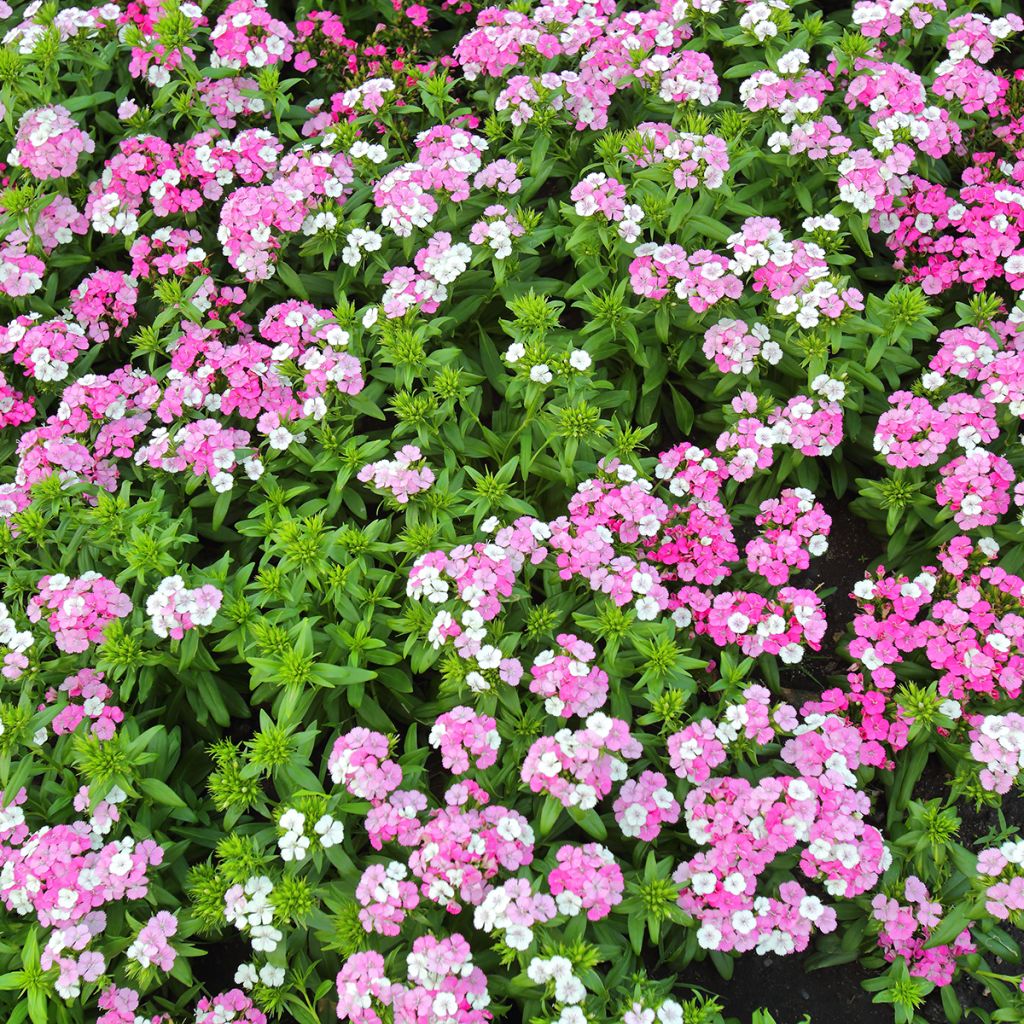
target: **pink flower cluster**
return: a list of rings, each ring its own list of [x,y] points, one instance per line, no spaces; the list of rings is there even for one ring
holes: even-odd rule
[[[425,465],[422,451],[415,445],[405,445],[395,453],[393,460],[381,460],[364,466],[358,473],[358,478],[361,482],[370,483],[378,489],[390,492],[398,504],[407,504],[412,496],[428,489],[435,482],[435,477],[429,466]]]
[[[463,774],[473,768],[482,771],[496,763],[498,749],[501,743],[495,719],[486,715],[478,714],[470,707],[458,706],[439,716],[432,727],[429,736],[430,745],[441,750],[443,767],[456,775]]]
[[[88,731],[98,739],[105,741],[112,738],[118,725],[125,719],[122,709],[109,703],[114,691],[104,683],[104,672],[84,668],[64,680],[58,690],[50,689],[46,692],[46,703],[52,704],[65,694],[68,700],[51,722],[51,728],[56,736],[71,734],[84,721],[89,720]]]
[[[726,591],[710,594],[693,587],[683,587],[673,602],[673,619],[679,627],[691,627],[695,635],[708,635],[718,648],[736,644],[745,655],[754,657],[763,654],[777,655],[786,664],[796,664],[802,660],[805,644],[814,650],[819,650],[826,631],[826,619],[820,599],[814,591],[787,586],[780,589],[774,600],[749,591]]]
[[[584,910],[589,920],[599,920],[607,916],[623,899],[624,881],[621,869],[608,849],[598,843],[590,843],[583,846],[562,845],[555,853],[557,864],[548,874],[548,884],[559,912],[568,916],[575,916]]]
[[[10,353],[14,362],[23,368],[27,376],[44,382],[65,380],[72,363],[90,347],[85,329],[78,323],[65,319],[40,320],[39,314],[24,314],[5,326],[0,326],[0,353]]]
[[[110,984],[100,995],[97,1002],[99,1009],[105,1011],[97,1017],[97,1024],[168,1024],[170,1018],[165,1013],[149,1017],[138,1014],[140,1000],[139,993],[133,989]],[[249,1024],[265,1024],[265,1020],[252,1020]]]
[[[905,881],[904,894],[907,904],[903,904],[880,893],[872,899],[873,918],[882,924],[878,942],[888,963],[903,956],[912,976],[926,979],[939,986],[950,985],[957,966],[957,958],[975,951],[969,928],[965,928],[951,944],[925,948],[932,930],[941,923],[942,904],[931,901],[927,887],[915,876],[911,875]]]
[[[78,125],[65,107],[59,104],[30,109],[20,117],[13,146],[6,160],[13,167],[22,167],[38,180],[65,178],[75,174],[81,153],[90,154],[95,151],[95,143]]]
[[[938,504],[952,508],[954,520],[959,528],[966,531],[995,524],[1008,509],[1010,502],[1010,490],[1016,479],[1013,468],[1006,459],[978,447],[967,454],[954,459],[941,468],[941,482],[935,487]]]
[[[786,489],[780,493],[779,497],[762,502],[755,523],[760,529],[760,534],[746,545],[747,567],[751,572],[758,573],[775,586],[787,583],[792,572],[808,569],[811,556],[819,556],[826,551],[832,520],[811,492],[803,488]]]
[[[405,983],[390,980],[386,975],[384,958],[377,952],[358,953],[348,958],[337,977],[338,1017],[356,1024],[382,1024],[384,1017],[396,1024],[413,1024],[433,1018],[453,1021],[459,1024],[484,1024],[491,1019],[486,976],[473,964],[470,946],[460,933],[454,933],[441,939],[428,934],[415,940],[407,957],[407,979]]]
[[[603,706],[607,699],[609,682],[607,674],[593,662],[596,656],[593,646],[572,634],[559,634],[556,638],[560,651],[546,650],[537,655],[531,669],[530,691],[545,698],[545,709],[550,714],[567,718],[573,716],[585,717]]]
[[[164,851],[152,840],[121,839],[104,842],[104,837],[119,817],[117,805],[126,795],[114,788],[92,809],[91,816],[68,825],[58,824],[30,832],[21,806],[27,795],[24,789],[6,807],[0,801],[0,901],[8,910],[32,919],[49,932],[40,960],[41,970],[59,969],[54,986],[59,997],[69,1000],[80,995],[82,983],[93,983],[108,971],[105,956],[90,947],[94,939],[101,940],[107,925],[106,906],[146,898],[151,883],[149,871],[161,863]],[[89,790],[84,786],[74,800],[74,808],[82,813],[90,807]]]
[[[40,258],[27,252],[23,244],[0,244],[0,293],[12,297],[19,297],[32,294],[42,286],[43,275],[46,270],[46,265]]]
[[[467,782],[451,786],[445,795],[445,806],[431,812],[414,840],[416,846],[409,858],[409,868],[421,883],[421,894],[456,914],[461,908],[459,900],[477,907],[491,889],[491,880],[502,870],[512,873],[533,861],[534,833],[525,817],[500,805],[490,805],[488,796],[476,783]]]
[[[137,280],[121,271],[101,270],[88,274],[71,293],[70,309],[77,323],[83,327],[91,340],[100,343],[120,336],[135,317],[138,295]]]
[[[601,476],[580,483],[565,515],[546,523],[524,516],[499,529],[495,519],[483,524],[492,541],[419,556],[408,577],[408,596],[442,606],[435,614],[427,639],[437,649],[451,642],[460,658],[471,663],[463,681],[472,692],[488,691],[495,683],[517,684],[524,671],[522,661],[489,641],[487,623],[499,616],[525,568],[553,564],[562,580],[579,578],[620,606],[631,606],[641,622],[670,614],[677,627],[711,639],[718,647],[736,643],[747,655],[774,654],[793,664],[801,659],[806,645],[818,650],[827,626],[819,597],[811,591],[787,586],[772,597],[746,591],[718,592],[702,588],[722,583],[739,554],[721,492],[730,474],[727,462],[685,442],[659,457],[655,484],[614,460],[601,463]],[[565,717],[590,714],[605,703],[607,684],[603,671],[592,664],[591,646],[571,633],[557,638],[564,650],[542,652],[532,665],[530,690],[543,696],[550,713]],[[827,517],[819,507],[801,510],[802,497],[785,496],[766,513],[787,521],[766,531],[765,564],[787,565],[789,570],[806,564],[791,540],[807,530],[806,547],[818,551],[824,541]],[[842,415],[837,403],[825,403]]]
[[[757,895],[758,881],[777,857],[802,845],[800,868],[807,877],[822,880],[831,895],[849,897],[871,890],[891,859],[879,832],[865,820],[870,808],[867,796],[857,788],[854,772],[861,765],[862,742],[855,728],[836,716],[806,715],[802,722],[789,704],[772,708],[770,694],[763,687],[750,687],[742,704],[729,705],[717,726],[706,721],[695,723],[669,739],[670,757],[675,770],[696,785],[686,798],[686,825],[692,839],[707,850],[682,863],[674,876],[681,886],[679,905],[701,922],[697,940],[704,949],[787,953],[805,949],[813,930],[830,931],[836,927],[835,912],[793,880],[781,883],[778,897]],[[782,748],[782,759],[796,768],[800,776],[768,776],[754,784],[740,777],[711,778],[711,771],[725,761],[729,745],[742,738],[760,743],[771,742],[779,732],[791,735]]]
[[[981,765],[980,781],[984,789],[1001,794],[1007,793],[1024,771],[1024,716],[1015,712],[1009,712],[1002,715],[981,716],[973,723],[969,733],[971,757]]]
[[[151,627],[158,637],[181,640],[185,632],[199,626],[207,626],[212,623],[221,605],[223,595],[219,589],[208,584],[189,590],[180,576],[176,575],[162,579],[156,591],[147,598],[146,611],[150,618]]]
[[[576,214],[581,217],[591,217],[599,215],[609,222],[617,224],[620,236],[629,243],[635,241],[640,231],[639,225],[643,215],[639,205],[625,203],[626,189],[621,182],[600,172],[592,172],[574,186],[569,197],[573,203]]]
[[[733,416],[726,415],[733,425],[721,433],[716,440],[716,448],[725,458],[726,475],[739,481],[749,480],[756,471],[766,470],[774,464],[776,447],[788,446],[809,457],[829,456],[841,442],[843,435],[843,414],[840,402],[846,388],[840,383],[826,378],[820,385],[824,393],[822,397],[799,395],[791,399],[783,406],[776,406],[765,416],[760,413],[758,399],[751,391],[740,392],[730,403]]]
[[[47,611],[46,622],[55,638],[58,649],[70,653],[84,652],[90,644],[102,641],[104,628],[117,619],[127,616],[131,610],[131,601],[113,582],[94,572],[86,572],[81,577],[71,578],[61,574],[47,575],[40,579],[37,594],[30,598],[26,611],[29,621],[38,622]]]
[[[855,639],[850,644],[850,655],[860,663],[849,675],[850,691],[828,691],[823,695],[827,708],[852,714],[856,707],[865,739],[888,744],[895,752],[905,745],[908,730],[904,714],[888,706],[888,695],[896,685],[898,667],[908,655],[921,651],[937,678],[939,695],[961,702],[982,698],[998,701],[1017,698],[1024,683],[1024,580],[992,564],[1000,550],[992,539],[974,541],[961,535],[952,539],[939,553],[940,568],[926,566],[916,578],[886,576],[884,569],[855,585],[854,594],[861,610],[854,620]],[[881,763],[882,748],[877,746],[871,763]]]
[[[267,1019],[265,1015],[242,990],[236,988],[212,997],[203,997],[198,1001],[195,1020],[196,1024],[252,1024],[267,1024]]]
[[[502,885],[491,889],[476,908],[474,914],[474,925],[484,933],[503,932],[502,941],[512,949],[527,950],[534,941],[533,925],[552,920],[557,914],[555,901],[550,895],[533,892],[529,880],[522,878],[507,879]]]
[[[657,838],[663,826],[674,824],[679,820],[680,806],[668,787],[666,777],[658,772],[644,771],[638,779],[628,779],[621,787],[613,809],[623,835],[649,842]]]
[[[240,69],[256,69],[290,61],[293,55],[294,33],[286,24],[269,14],[265,0],[233,0],[220,15],[210,33],[210,40],[213,45],[212,66]]]
[[[363,727],[357,727],[338,737],[333,746],[328,761],[328,770],[335,785],[343,785],[354,797],[379,803],[400,785],[402,780],[402,771],[398,764],[390,759],[388,738],[381,733],[371,731]]]

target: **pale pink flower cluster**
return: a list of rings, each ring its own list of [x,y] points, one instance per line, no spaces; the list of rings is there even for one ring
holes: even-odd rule
[[[403,863],[392,861],[387,864],[373,864],[365,869],[356,887],[356,898],[360,905],[359,919],[366,931],[388,936],[397,936],[408,911],[415,909],[419,902],[419,894],[417,884],[407,880],[408,870]]]
[[[502,941],[511,948],[519,950],[529,949],[534,940],[534,925],[551,921],[557,914],[555,901],[549,894],[534,893],[528,880],[523,878],[507,879],[502,885],[491,889],[474,911],[474,925],[484,933],[503,932]]]
[[[66,107],[58,104],[30,109],[20,117],[14,145],[6,160],[10,165],[24,168],[34,177],[41,180],[69,177],[75,173],[81,153],[90,154],[95,151],[95,142],[80,128]]]
[[[26,653],[35,641],[30,630],[20,630],[5,604],[0,601],[0,648],[6,649],[2,659],[3,667],[0,672],[4,679],[17,680],[30,664]]]
[[[460,705],[438,716],[429,734],[428,740],[431,746],[440,749],[444,768],[456,775],[463,774],[473,768],[482,771],[496,763],[500,740],[495,719],[489,716],[477,713],[472,708]]]
[[[397,1024],[412,1024],[430,1019],[456,1021],[460,1024],[486,1024],[493,1016],[488,1010],[487,978],[473,963],[470,945],[460,933],[454,933],[441,939],[428,934],[415,940],[407,957],[406,982],[393,981],[386,975],[384,957],[375,952],[358,953],[348,958],[337,977],[338,1018],[357,1024],[380,1024],[385,1017]]]
[[[359,470],[358,478],[361,482],[370,483],[377,489],[389,492],[399,504],[407,504],[411,497],[428,489],[435,481],[434,472],[425,464],[423,454],[417,445],[405,445],[395,453],[392,460],[381,460],[366,465]]]
[[[150,625],[156,635],[163,638],[182,639],[185,632],[197,627],[211,625],[221,605],[223,595],[219,589],[208,584],[192,589],[187,589],[181,576],[175,575],[163,579],[155,592],[147,598],[146,611],[150,618]]]
[[[751,374],[758,359],[762,359],[767,365],[775,365],[782,359],[782,348],[770,339],[769,329],[759,322],[750,327],[744,322],[732,319],[723,319],[706,330],[704,335],[703,350],[706,357],[713,362],[722,373]]]
[[[141,928],[136,938],[126,951],[126,956],[137,963],[143,968],[154,966],[165,972],[172,970],[177,954],[175,950],[168,941],[177,932],[178,920],[174,915],[165,911],[161,911],[151,917],[147,923]]]
[[[328,762],[328,770],[335,785],[343,785],[354,797],[378,802],[384,799],[402,783],[402,771],[398,764],[390,759],[388,738],[381,733],[371,731],[363,727],[356,727],[338,738],[333,745]]]
[[[750,687],[743,703],[729,705],[717,725],[706,721],[695,723],[669,739],[670,759],[676,771],[695,785],[685,801],[685,818],[690,838],[707,849],[681,864],[674,877],[681,884],[680,906],[699,920],[698,942],[704,949],[788,953],[805,949],[813,931],[832,931],[836,925],[835,912],[793,880],[781,883],[776,896],[758,895],[758,882],[778,856],[802,846],[800,868],[809,879],[822,880],[830,895],[849,897],[871,890],[892,859],[878,831],[865,820],[871,806],[866,795],[858,789],[854,773],[859,766],[862,743],[856,728],[836,716],[807,715],[801,719],[789,704],[772,707],[770,693],[762,687]],[[788,734],[781,757],[799,772],[798,776],[768,776],[754,784],[741,777],[711,778],[711,771],[726,760],[730,745],[738,741],[771,742],[777,734]]]
[[[578,807],[583,810],[593,808],[599,800],[610,793],[614,782],[625,780],[627,771],[626,761],[635,759],[642,754],[641,744],[630,735],[628,723],[597,712],[588,717],[583,728],[575,730],[561,729],[552,737],[541,737],[530,746],[521,770],[522,779],[534,793],[544,793],[559,801],[565,807]]]
[[[266,1015],[256,1007],[252,1000],[239,989],[232,989],[227,992],[210,997],[204,997],[199,1000],[196,1011],[195,1024],[262,1024],[267,1024]]]
[[[1024,914],[1024,841],[1010,839],[995,847],[982,850],[978,855],[977,864],[978,875],[985,887],[985,908],[996,920],[1019,922]]]
[[[607,221],[616,224],[619,235],[628,242],[634,242],[639,236],[643,214],[639,205],[626,203],[626,188],[621,182],[600,172],[592,172],[574,186],[569,197],[573,203],[576,214],[581,217],[593,217],[599,215]]]
[[[969,735],[971,757],[981,765],[980,781],[984,789],[1006,795],[1024,770],[1024,716],[1013,711],[1000,715],[986,715],[973,722]]]

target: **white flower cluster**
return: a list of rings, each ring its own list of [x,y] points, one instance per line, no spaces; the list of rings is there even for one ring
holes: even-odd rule
[[[283,938],[283,933],[272,925],[274,908],[270,898],[274,887],[272,882],[267,876],[253,876],[242,887],[234,886],[225,895],[225,918],[242,932],[247,931],[254,951],[273,952]]]
[[[554,956],[547,959],[536,957],[531,961],[527,969],[527,977],[536,984],[554,983],[554,997],[557,1003],[563,1004],[560,1015],[552,1024],[586,1024],[587,1019],[582,1009],[578,1006],[586,997],[586,989],[582,981],[574,974],[572,962],[564,956]]]

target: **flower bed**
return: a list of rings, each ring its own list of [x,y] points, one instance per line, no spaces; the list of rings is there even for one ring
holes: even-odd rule
[[[944,0],[544,2],[485,7],[475,0],[330,5],[142,0],[91,7],[0,2],[0,1005],[10,1024],[319,1024],[484,1024],[492,1020],[579,1024],[794,1024],[802,1014],[837,1022],[1022,1021],[1024,686],[1024,299],[1024,20],[1017,4]]]

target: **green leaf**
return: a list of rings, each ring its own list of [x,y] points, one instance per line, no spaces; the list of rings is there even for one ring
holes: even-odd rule
[[[972,919],[973,906],[970,901],[962,901],[955,906],[943,919],[933,931],[924,945],[925,950],[952,943],[970,923]]]
[[[547,796],[542,806],[539,822],[539,832],[542,836],[550,833],[563,809],[562,804],[555,797]]]
[[[952,985],[943,985],[940,990],[941,999],[946,1016],[950,1024],[957,1024],[961,1018],[962,1014],[962,1009],[958,998]]]
[[[305,301],[309,300],[308,292],[299,276],[288,264],[282,261],[277,264],[277,272],[281,280],[292,293]]]
[[[643,950],[643,942],[645,930],[645,918],[643,914],[639,913],[631,913],[628,918],[627,927],[631,945],[636,955],[640,956]]]
[[[143,778],[138,781],[139,787],[145,795],[158,804],[177,809],[186,808],[186,804],[170,787],[160,780],[153,778]]]

